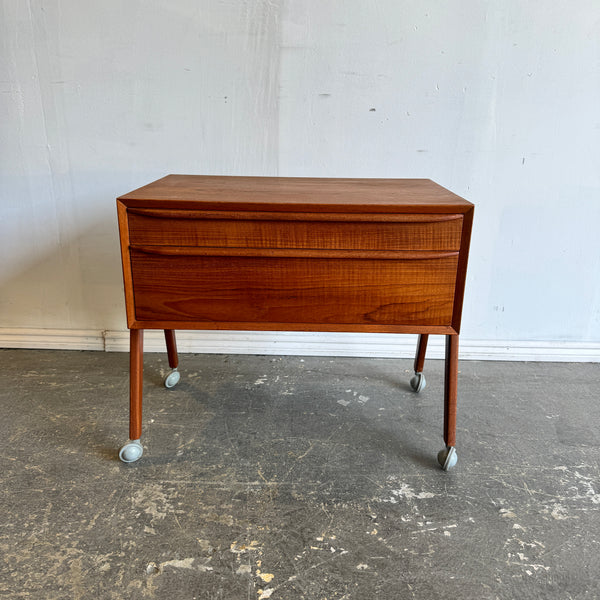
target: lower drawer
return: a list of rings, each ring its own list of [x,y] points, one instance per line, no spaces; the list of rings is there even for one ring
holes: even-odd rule
[[[430,259],[319,258],[236,256],[183,256],[151,254],[131,248],[131,259],[136,321],[218,322],[336,324],[414,325],[445,326],[451,324],[458,256]]]

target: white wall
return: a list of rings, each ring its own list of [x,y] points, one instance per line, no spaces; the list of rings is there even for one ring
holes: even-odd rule
[[[125,326],[114,197],[168,173],[390,177],[429,177],[477,204],[463,326],[463,339],[494,340],[600,342],[600,3],[596,0],[504,0],[421,0],[219,0],[102,0],[0,0],[0,328],[32,328],[122,330]]]

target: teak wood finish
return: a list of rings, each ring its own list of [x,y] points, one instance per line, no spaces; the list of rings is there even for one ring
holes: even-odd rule
[[[447,447],[455,444],[458,342],[474,205],[427,179],[325,179],[170,175],[117,199],[128,329],[131,333],[131,401],[130,438],[137,441],[141,435],[143,329],[164,329],[170,367],[178,367],[174,329],[205,329],[420,333],[414,371],[422,372],[429,333],[447,335],[445,386],[444,437]]]

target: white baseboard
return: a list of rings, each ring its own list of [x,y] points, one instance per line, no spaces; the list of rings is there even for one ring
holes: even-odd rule
[[[0,328],[0,348],[43,349],[86,350],[105,350],[104,332],[100,330],[47,329],[13,328]]]
[[[183,353],[247,354],[268,355],[325,356],[403,358],[413,358],[417,336],[384,334],[228,331],[177,331],[178,350]],[[600,362],[600,343],[592,342],[522,341],[483,341],[460,339],[460,360],[587,362]],[[129,349],[129,331],[118,331],[6,328],[0,328],[0,348],[125,351]],[[163,332],[147,330],[145,334],[144,347],[147,352],[165,352]],[[444,358],[443,336],[431,336],[428,348],[428,358]]]

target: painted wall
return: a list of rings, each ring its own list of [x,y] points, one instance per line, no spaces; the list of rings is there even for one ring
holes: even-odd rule
[[[0,327],[119,330],[125,327],[114,197],[168,173],[390,177],[428,177],[476,203],[476,218],[463,323],[463,339],[600,341],[600,3],[596,0],[441,1],[376,0],[227,0],[200,2],[196,0],[28,0],[0,0]]]

